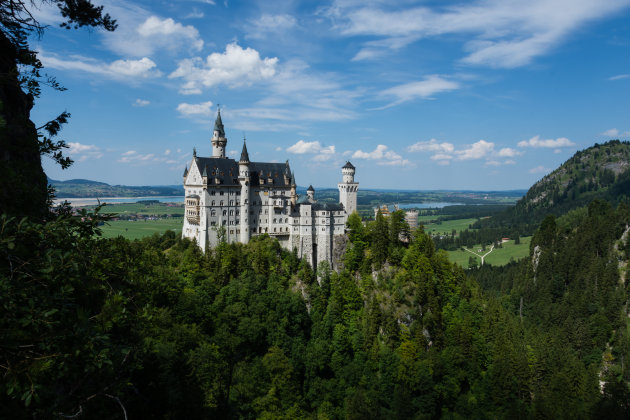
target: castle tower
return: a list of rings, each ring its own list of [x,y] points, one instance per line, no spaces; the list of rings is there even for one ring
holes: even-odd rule
[[[357,199],[358,183],[354,182],[355,168],[349,161],[342,167],[343,182],[338,184],[339,194],[339,200],[341,204],[343,204],[345,210],[348,215],[357,210]]]
[[[314,200],[314,195],[315,191],[311,184],[306,192],[309,201],[313,202]]]
[[[296,184],[294,172],[291,172],[290,197],[291,202],[293,206],[295,206],[297,202]]]
[[[239,182],[241,185],[240,208],[240,243],[248,243],[250,236],[249,221],[250,199],[250,179],[249,168],[250,162],[246,145],[245,137],[243,140],[243,146],[241,156],[239,162]]]
[[[225,137],[225,133],[224,128],[221,117],[220,110],[218,110],[217,119],[216,117],[213,134],[211,141],[212,145],[212,158],[225,158],[225,150],[227,142],[227,138]]]

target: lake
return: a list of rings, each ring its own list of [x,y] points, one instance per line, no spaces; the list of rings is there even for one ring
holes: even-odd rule
[[[54,205],[58,205],[64,201],[68,201],[74,207],[96,205],[99,203],[108,203],[112,204],[117,203],[134,203],[145,200],[154,200],[167,203],[184,203],[184,196],[153,196],[151,197],[113,197],[91,198],[63,198],[54,200]]]

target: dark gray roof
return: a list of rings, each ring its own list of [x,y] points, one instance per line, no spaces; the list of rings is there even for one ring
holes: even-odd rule
[[[315,191],[313,187],[311,186],[313,185],[309,185],[308,189],[306,190],[309,191]]]
[[[188,169],[186,165],[185,170],[183,176],[186,177],[188,173]]]
[[[205,165],[202,173],[202,177],[207,177],[207,165]]]
[[[334,211],[338,211],[343,210],[343,205],[339,203],[314,203],[312,206],[312,210],[319,210]]]
[[[215,121],[214,130],[219,132],[219,137],[225,137],[225,133],[224,128],[221,117],[220,112],[220,110],[218,110],[217,117]]]
[[[348,160],[345,165],[341,168],[355,169],[355,168]]]
[[[249,163],[249,157],[248,152],[246,146],[246,142],[244,138],[243,144],[242,153],[241,152],[240,162],[245,162]]]
[[[208,185],[240,186],[238,179],[239,173],[238,162],[230,158],[197,157],[196,161],[199,168],[207,168]],[[290,187],[290,169],[283,163],[251,162],[249,166],[250,180],[252,186],[265,186],[286,187]],[[287,178],[285,183],[285,171],[287,171]],[[265,181],[261,184],[260,179]]]
[[[311,204],[307,196],[303,195],[304,196],[300,196],[297,201],[296,204]]]

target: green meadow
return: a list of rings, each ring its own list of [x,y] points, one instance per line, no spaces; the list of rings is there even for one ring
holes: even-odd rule
[[[181,234],[183,218],[168,218],[157,220],[121,221],[111,221],[102,226],[103,237],[110,238],[122,236],[128,239],[140,239],[144,237],[153,235],[155,233],[163,233],[168,230],[174,230],[177,234]]]
[[[529,255],[529,245],[532,237],[521,237],[520,244],[515,245],[513,240],[503,243],[501,248],[496,248],[489,254],[485,258],[484,263],[496,266],[501,266],[510,262],[510,260],[518,260]],[[460,249],[455,251],[446,251],[451,261],[467,269],[470,256],[475,257],[472,253]],[[476,245],[470,250],[482,256],[487,253],[490,247],[486,247],[486,250],[479,252],[481,245]],[[476,256],[478,265],[481,261],[481,258]]]

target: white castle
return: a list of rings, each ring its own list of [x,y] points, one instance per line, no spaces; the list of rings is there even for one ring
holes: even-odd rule
[[[244,138],[240,161],[225,157],[227,141],[219,110],[214,126],[211,157],[198,157],[194,149],[190,167],[184,171],[185,213],[182,237],[194,239],[204,252],[209,247],[214,247],[221,241],[247,243],[252,236],[267,234],[278,239],[280,245],[289,250],[297,250],[298,255],[315,267],[323,260],[333,264],[333,248],[336,242],[345,235],[345,226],[348,216],[357,209],[357,199],[358,183],[354,181],[355,167],[348,161],[342,168],[343,181],[338,184],[339,194],[339,204],[319,203],[314,199],[314,188],[310,185],[305,196],[297,196],[295,178],[288,161],[284,163],[250,162]]]

